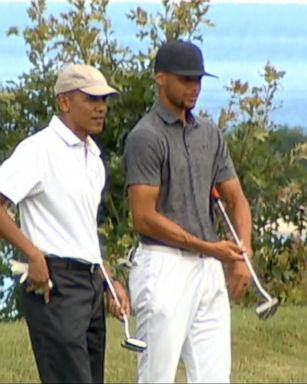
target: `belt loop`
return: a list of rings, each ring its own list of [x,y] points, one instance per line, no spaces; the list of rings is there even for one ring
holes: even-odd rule
[[[134,259],[134,257],[138,249],[141,249],[141,243],[139,242],[131,248],[129,252],[127,257],[128,261],[132,263]]]
[[[90,272],[93,274],[95,270],[95,264],[91,264],[90,268]]]
[[[140,251],[141,251],[143,247],[141,246],[143,245],[142,242],[138,241],[136,246],[135,253],[138,248]]]
[[[65,261],[66,266],[66,270],[71,270],[72,268],[72,264],[70,259],[66,259],[66,263]]]

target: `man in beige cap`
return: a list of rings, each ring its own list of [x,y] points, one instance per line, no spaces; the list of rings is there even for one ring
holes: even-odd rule
[[[28,258],[28,279],[22,286],[23,304],[33,349],[41,381],[45,383],[103,383],[103,373],[105,342],[105,321],[103,301],[104,282],[101,273],[102,260],[97,230],[97,211],[105,184],[106,170],[100,158],[100,151],[89,135],[101,133],[107,109],[107,98],[119,92],[108,85],[101,72],[89,65],[77,64],[66,67],[58,76],[55,86],[55,94],[60,113],[59,117],[53,116],[47,127],[21,142],[10,157],[0,167],[0,236],[17,248]],[[124,289],[118,281],[114,281],[114,287],[122,307],[117,307],[107,291],[110,312],[121,320],[124,313],[129,316],[129,300]],[[7,213],[5,204],[9,201],[19,206],[21,229],[14,223]],[[37,294],[40,289],[43,295]]]

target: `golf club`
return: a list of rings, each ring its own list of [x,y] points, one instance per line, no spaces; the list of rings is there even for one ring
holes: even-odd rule
[[[274,314],[278,308],[279,302],[277,298],[272,298],[261,285],[249,259],[246,253],[247,252],[243,252],[243,257],[246,264],[252,276],[252,278],[260,295],[264,298],[264,301],[258,304],[255,310],[258,317],[262,319],[266,319]],[[241,248],[240,240],[232,224],[215,187],[213,187],[211,191],[211,196],[216,204],[221,215],[222,220],[226,227],[225,228],[231,237],[234,242]]]
[[[122,341],[121,345],[126,348],[137,352],[143,352],[147,347],[147,346],[145,342],[134,337],[131,337],[130,335],[128,321],[126,314],[125,313],[123,317],[124,321],[124,326],[126,338]],[[103,264],[102,262],[101,264],[101,269],[106,280],[109,288],[114,299],[116,303],[119,307],[121,306],[119,300],[115,291],[112,283],[107,273]]]

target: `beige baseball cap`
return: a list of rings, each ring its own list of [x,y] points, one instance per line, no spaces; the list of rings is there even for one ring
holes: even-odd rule
[[[55,95],[75,90],[79,90],[88,94],[96,96],[109,96],[119,94],[117,90],[109,86],[103,74],[93,66],[85,64],[71,64],[59,72],[57,80],[54,89]]]

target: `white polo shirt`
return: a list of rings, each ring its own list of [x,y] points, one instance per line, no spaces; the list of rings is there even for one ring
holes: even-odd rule
[[[24,140],[18,145],[13,153],[0,167],[0,192],[14,203],[19,205],[21,228],[23,232],[42,252],[59,256],[76,258],[93,263],[101,262],[100,250],[97,229],[97,211],[105,181],[105,169],[102,161],[99,156],[100,151],[92,139],[88,136],[86,144],[82,141],[54,115],[48,127]],[[87,148],[87,156],[85,149],[85,144]]]

